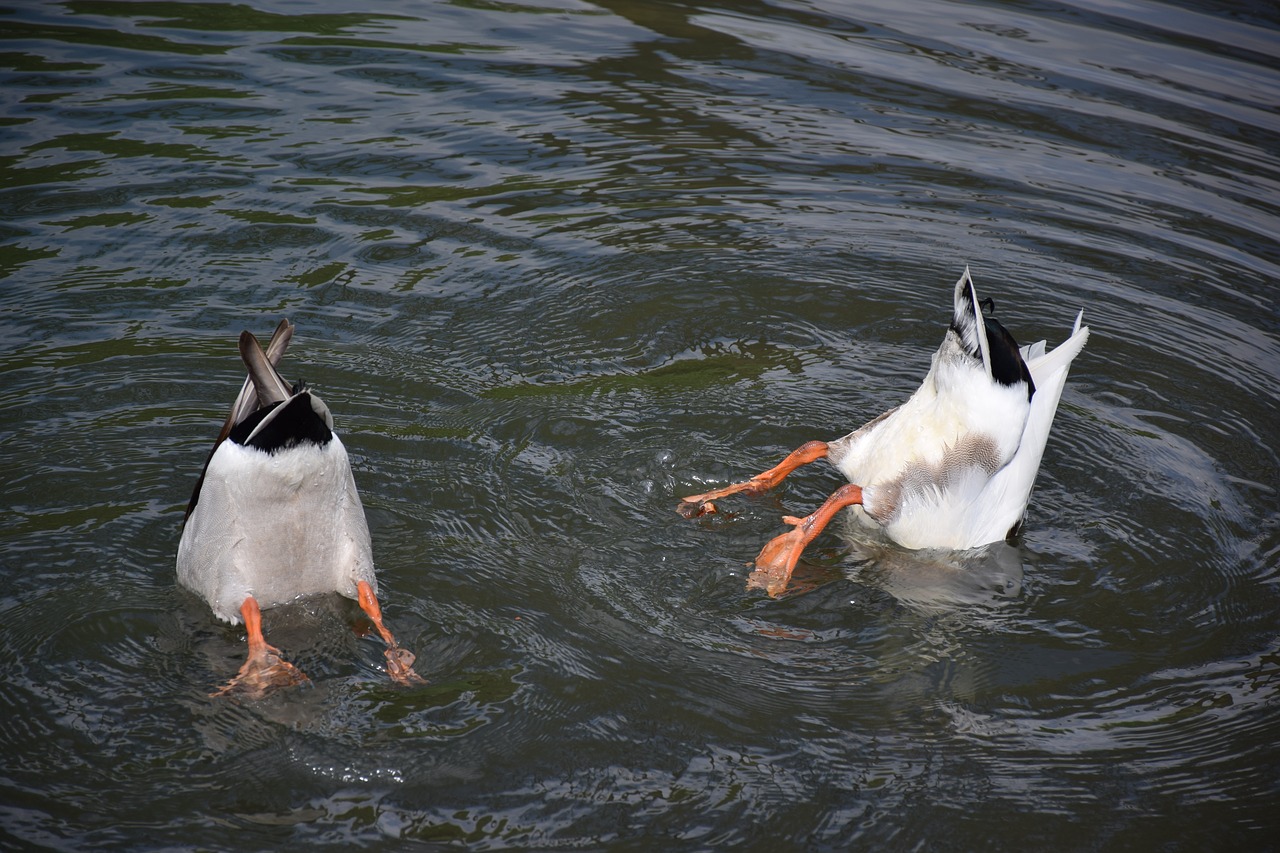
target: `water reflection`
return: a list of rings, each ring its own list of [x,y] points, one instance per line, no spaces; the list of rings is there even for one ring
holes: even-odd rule
[[[885,543],[870,540],[854,519],[846,519],[843,533],[850,546],[850,558],[858,565],[847,574],[857,581],[883,590],[902,603],[924,613],[933,613],[998,607],[1018,598],[1022,594],[1023,558],[1018,548],[1004,541],[965,551],[910,551]]]
[[[1018,547],[1004,541],[964,551],[930,549],[908,550],[876,535],[845,511],[830,527],[845,543],[838,564],[828,566],[800,561],[786,588],[769,592],[776,597],[788,597],[811,591],[822,585],[841,578],[887,593],[897,601],[921,613],[942,613],[998,607],[1018,598],[1022,594],[1023,558]],[[770,575],[754,570],[748,577],[749,588],[769,589]]]

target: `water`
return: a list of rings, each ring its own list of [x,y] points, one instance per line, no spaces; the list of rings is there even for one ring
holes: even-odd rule
[[[243,5],[87,1],[15,5],[0,28],[0,284],[3,591],[0,595],[0,846],[93,849],[444,845],[607,849],[1269,848],[1278,836],[1280,696],[1278,471],[1280,216],[1280,17],[1270,5],[1084,1],[1067,4],[536,2],[368,6],[312,1]],[[686,522],[674,513],[676,496],[757,473],[806,440],[836,437],[904,398],[918,382],[947,322],[949,289],[965,263],[1019,339],[1062,341],[1081,306],[1094,333],[1067,386],[1023,536],[960,566],[892,550],[867,553],[833,530],[812,547],[788,597],[746,590],[747,563],[788,513],[807,512],[840,482],[826,465],[800,472],[772,496],[728,500],[732,515]],[[233,341],[244,327],[265,336],[284,315],[300,327],[285,372],[314,384],[335,411],[369,513],[387,620],[430,684],[393,690],[353,602],[320,598],[267,613],[267,634],[315,683],[256,703],[208,699],[243,659],[243,639],[173,581],[182,506],[240,378]]]

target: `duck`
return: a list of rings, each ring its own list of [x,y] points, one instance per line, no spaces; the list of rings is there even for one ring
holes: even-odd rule
[[[257,699],[279,688],[306,683],[310,680],[264,638],[261,611],[308,596],[335,592],[356,601],[386,645],[387,674],[396,684],[407,685],[425,683],[413,668],[415,656],[399,645],[385,624],[379,604],[370,533],[345,446],[335,430],[332,412],[304,382],[289,385],[276,369],[296,330],[287,318],[278,324],[265,350],[247,330],[239,336],[239,354],[248,373],[204,465],[186,509],[176,560],[177,583],[202,597],[218,619],[247,629],[248,657],[236,676],[211,696],[241,695]]]
[[[850,508],[858,523],[897,546],[911,550],[932,549],[958,551],[1014,539],[1022,525],[1070,367],[1090,334],[1081,310],[1067,339],[1050,351],[1044,341],[1020,347],[1011,333],[996,319],[993,299],[980,301],[968,265],[954,286],[952,318],[922,384],[904,403],[883,413],[838,440],[806,442],[772,468],[745,481],[681,499],[677,510],[688,519],[718,510],[715,502],[736,493],[760,494],[779,485],[790,472],[824,458],[849,480],[808,516],[782,518],[791,529],[767,542],[757,557],[749,583],[774,595],[783,592],[804,550],[843,509]]]

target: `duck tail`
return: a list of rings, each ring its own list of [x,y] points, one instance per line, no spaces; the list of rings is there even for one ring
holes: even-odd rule
[[[964,349],[976,360],[981,362],[987,374],[991,375],[992,366],[990,349],[981,307],[973,284],[967,264],[954,289],[954,308],[950,329],[956,333],[960,340]]]

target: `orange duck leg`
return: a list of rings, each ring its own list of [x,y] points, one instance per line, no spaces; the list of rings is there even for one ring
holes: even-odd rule
[[[828,456],[828,446],[826,442],[810,441],[794,451],[776,466],[746,481],[701,494],[682,498],[677,511],[686,518],[692,518],[708,513],[715,513],[716,509],[712,501],[741,492],[749,494],[759,494],[775,487],[788,475],[797,468]]]
[[[863,499],[861,487],[849,483],[837,490],[815,511],[802,519],[788,516],[783,519],[793,529],[770,540],[761,551],[756,560],[756,570],[750,578],[750,585],[759,588],[765,588],[772,597],[780,594],[786,587],[803,551],[812,540],[817,537],[842,508],[861,504]]]
[[[396,683],[407,686],[426,683],[424,679],[415,672],[412,666],[416,658],[410,651],[399,646],[391,632],[384,625],[379,603],[369,583],[363,580],[358,582],[358,604],[369,618],[387,646],[385,653],[388,674]]]
[[[262,632],[260,608],[255,599],[251,596],[246,598],[240,609],[247,630],[249,652],[247,660],[233,679],[220,689],[211,695],[216,697],[233,695],[260,698],[275,689],[309,682],[307,676],[281,657],[280,651],[266,642]]]

